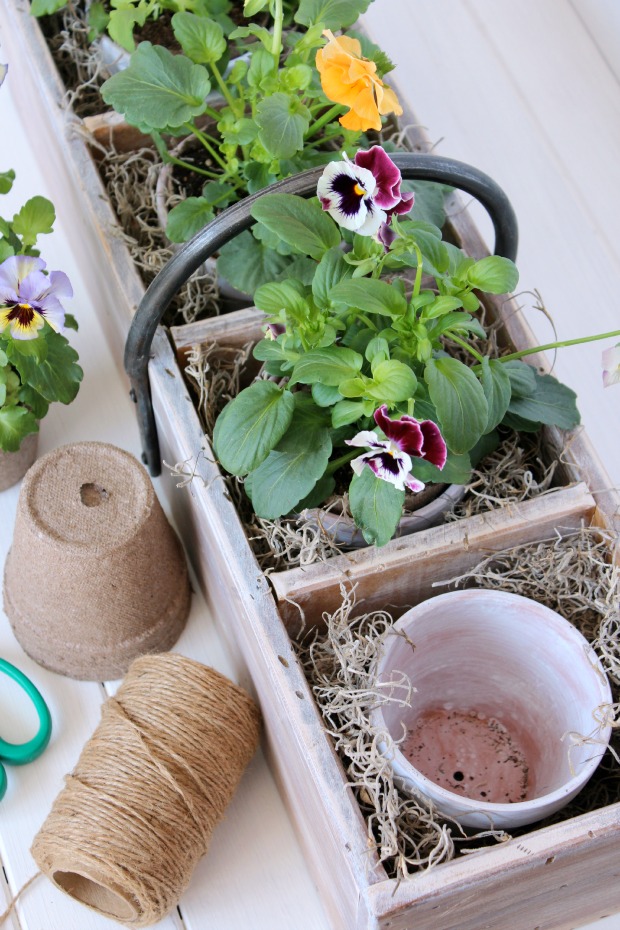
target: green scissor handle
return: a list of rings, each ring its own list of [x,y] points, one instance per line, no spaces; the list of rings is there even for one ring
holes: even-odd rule
[[[15,765],[24,765],[34,760],[44,751],[50,740],[52,726],[50,713],[46,703],[41,694],[32,682],[22,672],[9,662],[0,658],[0,670],[15,681],[26,693],[32,701],[39,718],[39,729],[36,735],[30,740],[21,744],[13,744],[0,738],[0,760]],[[6,773],[0,763],[0,800],[6,791]]]

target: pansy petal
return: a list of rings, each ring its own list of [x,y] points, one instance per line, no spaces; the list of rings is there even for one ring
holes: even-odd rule
[[[13,339],[20,340],[30,340],[38,338],[38,331],[44,326],[44,318],[35,310],[30,309],[28,313],[21,313],[13,317],[10,322],[10,333]]]
[[[41,300],[42,295],[44,295],[49,287],[49,278],[39,270],[34,270],[21,280],[19,287],[19,298],[20,302],[30,303]]]
[[[49,284],[48,293],[59,299],[67,299],[73,297],[73,288],[67,275],[64,272],[52,270],[49,275]]]
[[[355,164],[369,170],[377,181],[377,187],[373,199],[381,209],[388,210],[395,207],[401,200],[400,190],[402,177],[400,171],[382,147],[375,145],[366,151],[362,150],[357,152],[355,156]]]
[[[49,295],[41,301],[34,304],[35,309],[42,314],[55,331],[61,332],[64,328],[65,320],[65,312],[64,308],[58,300],[53,295]]]
[[[365,460],[366,464],[370,467],[377,477],[390,483],[400,490],[404,490],[405,484],[405,480],[408,476],[411,466],[411,459],[405,454],[395,455],[387,451],[376,453],[368,453]]]
[[[365,236],[373,236],[377,234],[382,225],[385,225],[386,215],[384,211],[374,207],[368,207],[366,218],[363,224],[357,228],[356,232],[360,235]]]
[[[387,414],[387,405],[382,405],[374,414],[375,421],[389,439],[400,449],[411,455],[417,456],[421,455],[424,441],[422,431],[417,420],[406,415],[397,420],[391,419]]]
[[[7,286],[15,289],[19,289],[20,284],[30,273],[42,271],[46,267],[46,263],[39,257],[18,255],[8,257],[0,266],[0,287]]]
[[[362,168],[358,168],[346,159],[340,162],[331,162],[325,168],[317,184],[317,194],[323,208],[343,227],[355,231],[363,225],[367,217],[368,211],[367,202],[371,203],[376,182],[371,173]]]
[[[373,449],[382,449],[387,448],[388,444],[384,441],[379,440],[377,434],[373,431],[360,431],[356,436],[349,440],[345,440],[345,443],[351,446],[358,447],[367,447]]]
[[[419,426],[422,432],[424,438],[422,450],[423,457],[438,468],[443,470],[447,457],[447,449],[446,444],[436,423],[430,420],[420,421]]]
[[[425,486],[424,482],[421,481],[413,476],[414,475],[409,474],[405,479],[405,485],[410,492],[418,493],[423,490],[424,490]]]
[[[396,234],[388,222],[383,222],[379,228],[376,235],[378,241],[383,245],[385,250],[388,251],[396,237]]]

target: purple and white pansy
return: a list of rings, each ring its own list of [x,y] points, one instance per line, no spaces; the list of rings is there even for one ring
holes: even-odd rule
[[[603,386],[607,387],[620,382],[620,343],[603,351],[602,356],[603,378]]]
[[[20,340],[36,339],[46,320],[55,331],[61,331],[64,325],[65,311],[59,300],[72,297],[73,291],[67,275],[60,271],[51,271],[48,275],[43,273],[47,263],[37,257],[18,255],[7,258],[0,266],[0,333],[8,328],[12,338]]]
[[[388,229],[392,215],[408,213],[413,205],[414,193],[401,193],[402,174],[381,146],[374,146],[366,151],[358,151],[353,162],[344,154],[343,160],[329,163],[325,168],[317,186],[317,194],[323,208],[341,226],[364,236],[376,236],[382,241],[383,226]]]
[[[388,406],[384,404],[374,412],[375,421],[387,439],[381,440],[375,431],[361,431],[352,440],[345,440],[349,446],[366,447],[370,450],[355,458],[351,463],[354,473],[359,475],[365,466],[370,467],[377,477],[394,485],[397,489],[418,492],[424,489],[425,485],[411,474],[412,464],[412,457],[424,458],[440,469],[444,467],[447,456],[446,444],[437,425],[429,420],[419,421],[407,414],[398,419],[391,419],[388,415]]]

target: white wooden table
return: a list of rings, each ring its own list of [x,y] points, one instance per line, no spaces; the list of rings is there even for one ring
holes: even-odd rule
[[[330,930],[304,862],[290,822],[261,753],[248,769],[224,822],[217,828],[209,853],[199,864],[190,887],[181,902],[181,911],[158,925],[167,930],[184,927],[195,930]],[[32,152],[37,143],[36,127],[14,110],[9,88],[26,62],[11,62],[9,76],[0,93],[0,123],[3,141],[0,158],[0,172],[13,167],[19,174],[13,193],[0,199],[2,213],[16,210],[28,197],[39,192],[56,202],[60,215],[55,234],[40,241],[48,266],[67,271],[76,292],[70,308],[80,322],[80,333],[71,340],[79,351],[86,378],[76,401],[69,407],[53,406],[41,429],[41,453],[68,442],[96,439],[111,442],[139,456],[140,450],[133,408],[116,360],[111,356],[91,304],[87,283],[69,250],[67,232],[71,218],[63,215],[53,179],[42,177]],[[3,883],[7,898],[37,871],[28,849],[35,834],[99,718],[99,709],[106,692],[101,684],[75,682],[42,669],[26,657],[13,636],[6,616],[0,611],[0,654],[20,667],[35,680],[50,704],[54,727],[52,742],[42,757],[26,767],[8,770],[9,788],[0,806],[0,855],[7,881]],[[479,3],[418,0],[414,3],[376,0],[371,27],[378,40],[398,60],[421,72],[411,83],[411,97],[420,112],[418,86],[438,77],[429,32],[443,45],[446,40],[446,19],[429,24],[424,36],[416,15],[431,17],[436,9],[448,7],[460,25],[461,9],[470,13]],[[520,185],[533,185],[541,199],[546,185],[528,156],[519,159],[513,149],[523,126],[513,129],[509,145],[501,146],[495,163],[479,158],[466,147],[442,145],[439,151],[472,161],[498,177],[515,201],[523,225],[523,258],[537,251],[529,242],[552,239],[549,225],[565,245],[574,264],[579,263],[565,213],[552,220],[545,199],[524,222],[514,187],[511,161],[518,161]],[[67,898],[41,877],[26,891],[7,927],[17,930],[109,930],[119,925],[101,918]],[[238,660],[221,644],[200,594],[195,595],[187,629],[176,647],[179,652],[193,656],[238,679]],[[602,447],[605,463],[620,484],[617,418],[620,390],[610,402],[600,391],[600,373],[594,361],[594,372],[569,365],[569,372],[585,408],[609,410],[616,427],[607,426]],[[4,738],[18,740],[31,735],[36,722],[14,686],[0,677],[0,732]],[[489,137],[489,120],[476,116],[464,87],[464,70],[488,72],[498,62],[488,59],[464,65],[455,77],[467,136]],[[17,488],[0,493],[0,566],[11,543],[18,492]],[[570,317],[561,299],[558,303],[562,333],[581,315],[587,331],[592,329],[594,310],[582,294],[574,302],[578,310]],[[442,123],[445,112],[421,95],[429,110],[424,118],[436,136],[449,132]],[[384,39],[380,28],[390,31],[388,13],[396,8],[411,18],[410,27]],[[598,930],[620,930],[620,915],[596,923]],[[598,206],[591,206],[591,234],[597,239]],[[544,287],[528,264],[528,286]],[[550,282],[572,269],[567,257]],[[161,478],[155,484],[165,507],[166,491]],[[406,41],[407,51],[390,47],[394,38]],[[582,201],[581,195],[566,182],[566,195]],[[605,309],[599,305],[601,329],[615,325],[601,320]],[[544,9],[568,5],[547,0]],[[584,142],[591,151],[595,146],[594,136]],[[589,286],[592,280],[591,268],[583,273]],[[611,297],[612,317],[620,318]],[[600,125],[598,133],[612,132],[612,128]],[[612,197],[612,178],[607,177],[608,193]],[[28,569],[24,565],[24,583],[28,584]],[[606,278],[606,293],[614,291]],[[566,110],[569,100],[560,101]]]

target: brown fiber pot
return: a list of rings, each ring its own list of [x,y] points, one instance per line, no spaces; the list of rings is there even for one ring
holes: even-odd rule
[[[88,442],[63,446],[42,457],[28,472],[20,492],[13,544],[6,561],[4,580],[4,606],[16,636],[26,652],[42,666],[77,679],[102,680],[122,677],[133,659],[145,653],[166,651],[174,644],[184,627],[190,607],[190,592],[187,568],[182,548],[164,514],[145,469],[131,454],[106,443]]]
[[[22,479],[26,472],[34,462],[37,454],[39,433],[35,432],[24,437],[18,450],[14,452],[0,451],[0,492],[13,486]]]

